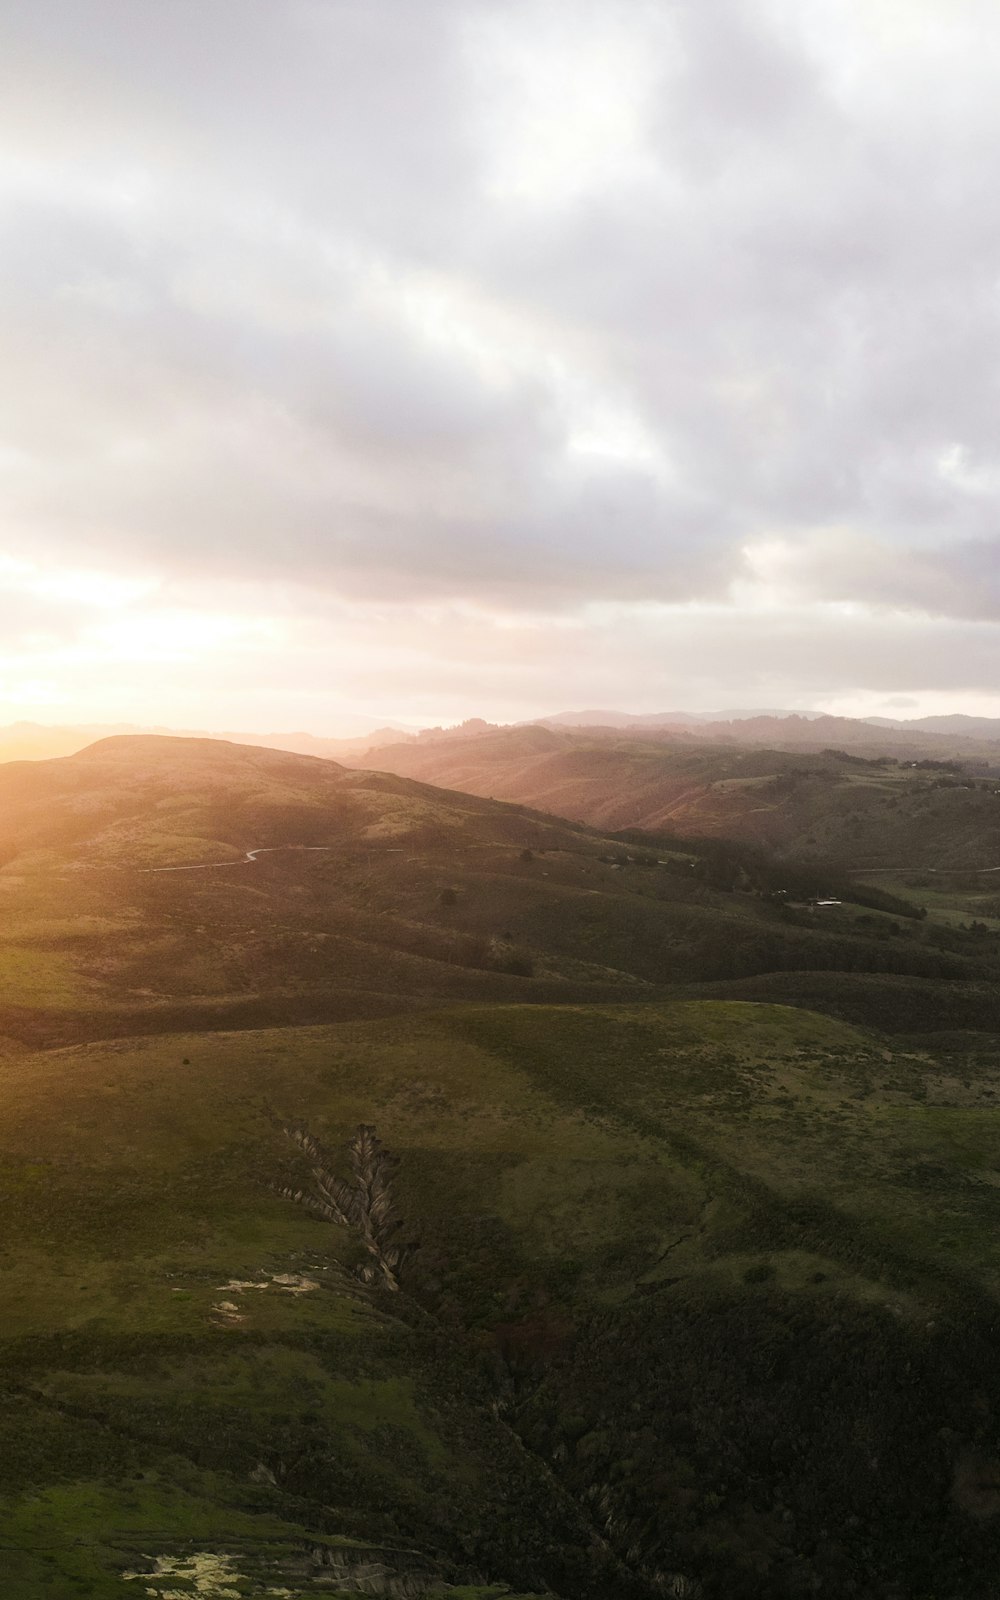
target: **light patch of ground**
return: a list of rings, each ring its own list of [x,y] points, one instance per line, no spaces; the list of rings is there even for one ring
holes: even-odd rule
[[[268,1275],[259,1280],[231,1280],[218,1286],[218,1293],[239,1294],[249,1291],[263,1291],[273,1288],[296,1297],[318,1290],[320,1286],[319,1281],[301,1274],[284,1273]],[[247,1320],[238,1301],[227,1299],[213,1304],[211,1308],[211,1320],[218,1326],[230,1327],[242,1324]]]
[[[154,1566],[150,1572],[127,1571],[122,1574],[123,1580],[144,1582],[146,1595],[152,1600],[191,1600],[192,1594],[206,1600],[241,1600],[246,1594],[246,1587],[234,1588],[232,1583],[243,1578],[231,1556],[214,1552],[197,1552],[190,1555],[149,1557]],[[291,1600],[293,1592],[286,1588],[258,1588],[257,1594],[270,1600]],[[183,1583],[184,1588],[163,1588],[162,1583],[177,1580]]]
[[[231,1301],[222,1301],[212,1305],[213,1320],[218,1324],[224,1326],[232,1326],[242,1323],[245,1319],[241,1313],[238,1305]]]
[[[318,1281],[299,1274],[280,1274],[269,1276],[260,1281],[246,1280],[232,1280],[218,1287],[221,1292],[240,1292],[248,1290],[265,1290],[273,1285],[284,1292],[296,1295],[312,1292],[320,1287]]]

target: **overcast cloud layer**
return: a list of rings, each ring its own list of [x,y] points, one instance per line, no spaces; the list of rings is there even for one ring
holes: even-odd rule
[[[991,0],[528,0],[2,0],[0,68],[0,505],[0,686],[15,714],[96,720],[115,716],[335,731],[341,713],[430,721],[477,713],[506,718],[596,702],[645,709],[761,702],[873,712],[904,694],[920,709],[1000,710],[1000,393],[1000,211],[994,174],[1000,139],[1000,15]]]

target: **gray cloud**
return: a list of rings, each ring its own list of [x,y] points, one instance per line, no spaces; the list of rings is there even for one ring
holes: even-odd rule
[[[833,600],[981,622],[1000,616],[1000,475],[995,426],[1000,366],[1000,210],[993,199],[1000,23],[986,6],[798,5],[789,0],[620,6],[609,0],[422,0],[418,6],[291,0],[281,7],[189,0],[8,0],[9,45],[0,69],[0,128],[17,158],[0,169],[0,478],[8,551],[153,573],[202,604],[206,586],[303,585],[356,603],[445,602],[563,617],[600,602],[739,600],[755,569],[744,550],[778,540],[791,608]],[[876,631],[865,642],[871,674],[892,691]],[[808,678],[812,630],[795,626],[789,646]],[[640,625],[648,666],[660,646]],[[978,671],[996,670],[977,642]]]
[[[940,549],[865,539],[844,530],[836,530],[782,548],[775,570],[779,579],[798,600],[852,602],[862,597],[868,606],[962,619],[995,621],[1000,614],[1000,539],[961,539]]]

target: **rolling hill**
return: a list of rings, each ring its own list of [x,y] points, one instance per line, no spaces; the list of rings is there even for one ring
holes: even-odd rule
[[[307,732],[259,733],[210,732],[161,727],[62,725],[48,725],[25,721],[0,726],[0,762],[50,759],[74,754],[105,738],[128,736],[161,736],[222,740],[231,743],[275,749],[337,760],[343,754],[355,755],[385,743],[406,742],[406,730],[397,726],[374,728],[369,720],[358,717],[349,719],[356,731],[336,737],[321,737]]]
[[[380,774],[354,772],[322,759],[210,741],[126,736],[109,739],[66,759],[0,766],[0,885],[7,937],[3,957],[2,1029],[14,1037],[31,1036],[35,1021],[52,1038],[88,1037],[100,1032],[230,1021],[321,1020],[394,1009],[436,997],[517,997],[524,958],[494,912],[470,920],[457,905],[456,882],[526,872],[519,855],[534,848],[576,851],[580,835],[570,824]],[[556,978],[619,980],[592,963]]]
[[[996,1379],[1000,918],[979,873],[880,874],[869,881],[712,836],[641,844],[517,805],[304,756],[218,742],[136,736],[107,739],[69,758],[0,767],[0,1205],[0,1569],[15,1600],[382,1594],[440,1600],[605,1599],[801,1600],[822,1593],[878,1600],[992,1600],[1000,1546],[1000,1380]],[[372,1126],[391,1154],[379,1182],[404,1246],[398,1293],[369,1280],[373,1178],[356,1153]],[[294,1196],[321,1196],[303,1129],[322,1142],[338,1208],[321,1220]],[[851,764],[834,758],[804,782],[851,790]],[[547,730],[515,730],[528,762]],[[901,792],[937,776],[888,773]]]
[[[747,839],[794,855],[835,856],[858,868],[915,867],[978,868],[1000,864],[1000,774],[955,763],[912,765],[887,757],[864,757],[834,749],[811,752],[736,747],[534,727],[524,727],[383,748],[367,757],[391,772],[463,791],[531,805],[604,830],[640,829],[648,832]]]
[[[0,903],[3,915],[0,1032],[15,1042],[50,1045],[122,1033],[338,1021],[448,1001],[582,1001],[663,992],[671,986],[786,971],[870,972],[980,983],[993,977],[996,922],[980,892],[937,899],[922,921],[923,900],[935,895],[894,880],[867,891],[823,865],[801,875],[751,851],[681,841],[665,853],[629,849],[593,830],[533,811],[387,774],[350,770],[324,760],[210,741],[122,736],[68,758],[0,767]],[[845,903],[814,910],[807,901],[835,892]]]

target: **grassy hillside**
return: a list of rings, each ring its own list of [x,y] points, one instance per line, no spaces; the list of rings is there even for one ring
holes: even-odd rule
[[[14,762],[0,766],[0,848],[7,860],[30,866],[71,861],[75,866],[175,867],[241,860],[248,848],[276,846],[324,846],[343,841],[424,844],[439,837],[469,843],[498,839],[505,829],[513,842],[519,832],[509,813],[466,799],[435,794],[381,775],[361,775],[325,759],[211,740],[141,736],[107,738],[72,756],[43,762]]]
[[[395,1010],[430,997],[516,996],[530,965],[493,919],[473,937],[457,927],[446,902],[489,862],[516,872],[524,850],[576,848],[579,832],[570,825],[384,775],[350,772],[328,761],[207,741],[134,737],[108,740],[68,759],[0,766],[0,1028],[14,1039],[51,1041],[133,1030],[327,1019]],[[607,975],[583,967],[554,977],[589,982]]]
[[[1000,923],[979,875],[882,875],[873,884],[826,867],[796,867],[746,847],[693,842],[632,846],[542,814],[389,775],[349,771],[325,761],[208,741],[120,738],[66,760],[0,767],[0,1033],[14,1046],[48,1046],[115,1035],[330,1022],[471,1000],[554,1002],[662,996],[678,985],[812,971],[902,976],[943,983],[992,984],[1000,955]],[[832,893],[844,903],[816,908],[809,899]]]
[[[836,751],[802,753],[609,734],[526,727],[386,747],[371,756],[379,767],[442,786],[527,804],[607,831],[636,828],[651,832],[742,838],[795,854],[836,855],[857,868],[895,867],[976,868],[1000,865],[1000,776],[985,770],[912,765]]]
[[[308,1595],[337,1571],[346,1593],[376,1568],[383,1592],[657,1594],[680,1574],[712,1596],[852,1594],[986,1597],[996,1564],[994,1457],[1000,1382],[989,1359],[998,1277],[994,1170],[1000,1122],[992,1064],[948,1066],[865,1031],[782,1007],[702,1001],[649,1007],[463,1008],[418,1019],[87,1045],[4,1064],[4,1245],[3,1538],[13,1594],[120,1596],[187,1592],[179,1580],[220,1562],[219,1592]],[[335,1150],[358,1122],[371,1121],[401,1160],[395,1184],[416,1250],[402,1297],[370,1295],[345,1275],[352,1240],[265,1187],[305,1173],[274,1119],[304,1118]]]
[[[66,760],[0,768],[0,1076],[0,1307],[0,1569],[13,1600],[344,1595],[651,1597],[992,1600],[1000,1526],[1000,1383],[996,1371],[1000,915],[986,874],[909,868],[866,878],[715,839],[619,839],[521,807],[306,758],[212,741],[113,739]],[[310,1191],[310,1165],[281,1127],[303,1122],[347,1180],[344,1143],[370,1123],[400,1161],[391,1184],[409,1254],[399,1294],[363,1284],[361,1233],[320,1221],[279,1190]]]

